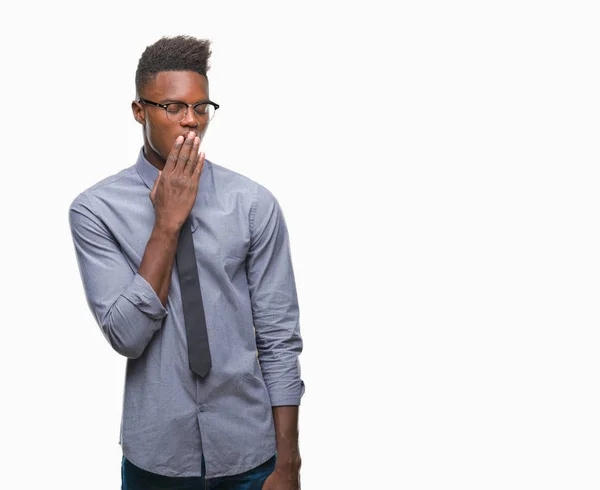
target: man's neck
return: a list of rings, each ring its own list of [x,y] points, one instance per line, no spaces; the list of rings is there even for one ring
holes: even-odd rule
[[[162,171],[165,164],[165,160],[158,154],[145,142],[143,148],[143,153],[146,160],[159,170]]]

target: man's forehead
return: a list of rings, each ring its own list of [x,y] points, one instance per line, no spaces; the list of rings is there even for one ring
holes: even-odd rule
[[[195,72],[187,71],[164,71],[156,74],[153,80],[148,84],[147,89],[148,93],[163,99],[185,100],[189,98],[194,100],[208,97],[208,82],[206,77]]]

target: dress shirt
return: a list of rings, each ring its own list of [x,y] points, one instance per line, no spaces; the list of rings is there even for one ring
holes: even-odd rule
[[[298,303],[287,228],[279,203],[270,191],[247,177],[205,159],[197,196],[190,215],[213,367],[204,380],[190,371],[180,283],[174,262],[166,308],[148,282],[137,272],[155,222],[155,211],[149,196],[159,170],[147,161],[141,149],[136,164],[102,180],[77,196],[69,207],[69,220],[79,269],[89,307],[110,346],[127,358],[119,443],[126,458],[142,469],[170,477],[203,476],[210,478],[237,474],[253,469],[276,454],[276,442],[272,406],[299,405],[304,389],[298,358],[302,350]],[[206,474],[201,476],[201,461],[204,454]]]

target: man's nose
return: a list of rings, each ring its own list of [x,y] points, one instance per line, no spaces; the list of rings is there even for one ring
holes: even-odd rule
[[[188,107],[188,108],[184,117],[181,122],[182,125],[186,126],[197,127],[199,123],[197,117],[196,119],[195,111],[193,107]]]

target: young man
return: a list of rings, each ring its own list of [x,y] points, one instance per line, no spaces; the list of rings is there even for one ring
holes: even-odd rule
[[[198,148],[218,105],[210,100],[207,75],[211,41],[184,36],[162,38],[143,52],[136,73],[136,99],[132,104],[133,115],[143,129],[143,145],[135,164],[101,181],[78,195],[69,208],[69,219],[82,281],[89,306],[108,343],[127,360],[121,432],[123,489],[228,489],[299,490],[298,408],[304,389],[298,357],[302,350],[298,304],[287,229],[279,203],[269,190],[244,176],[207,160]]]

